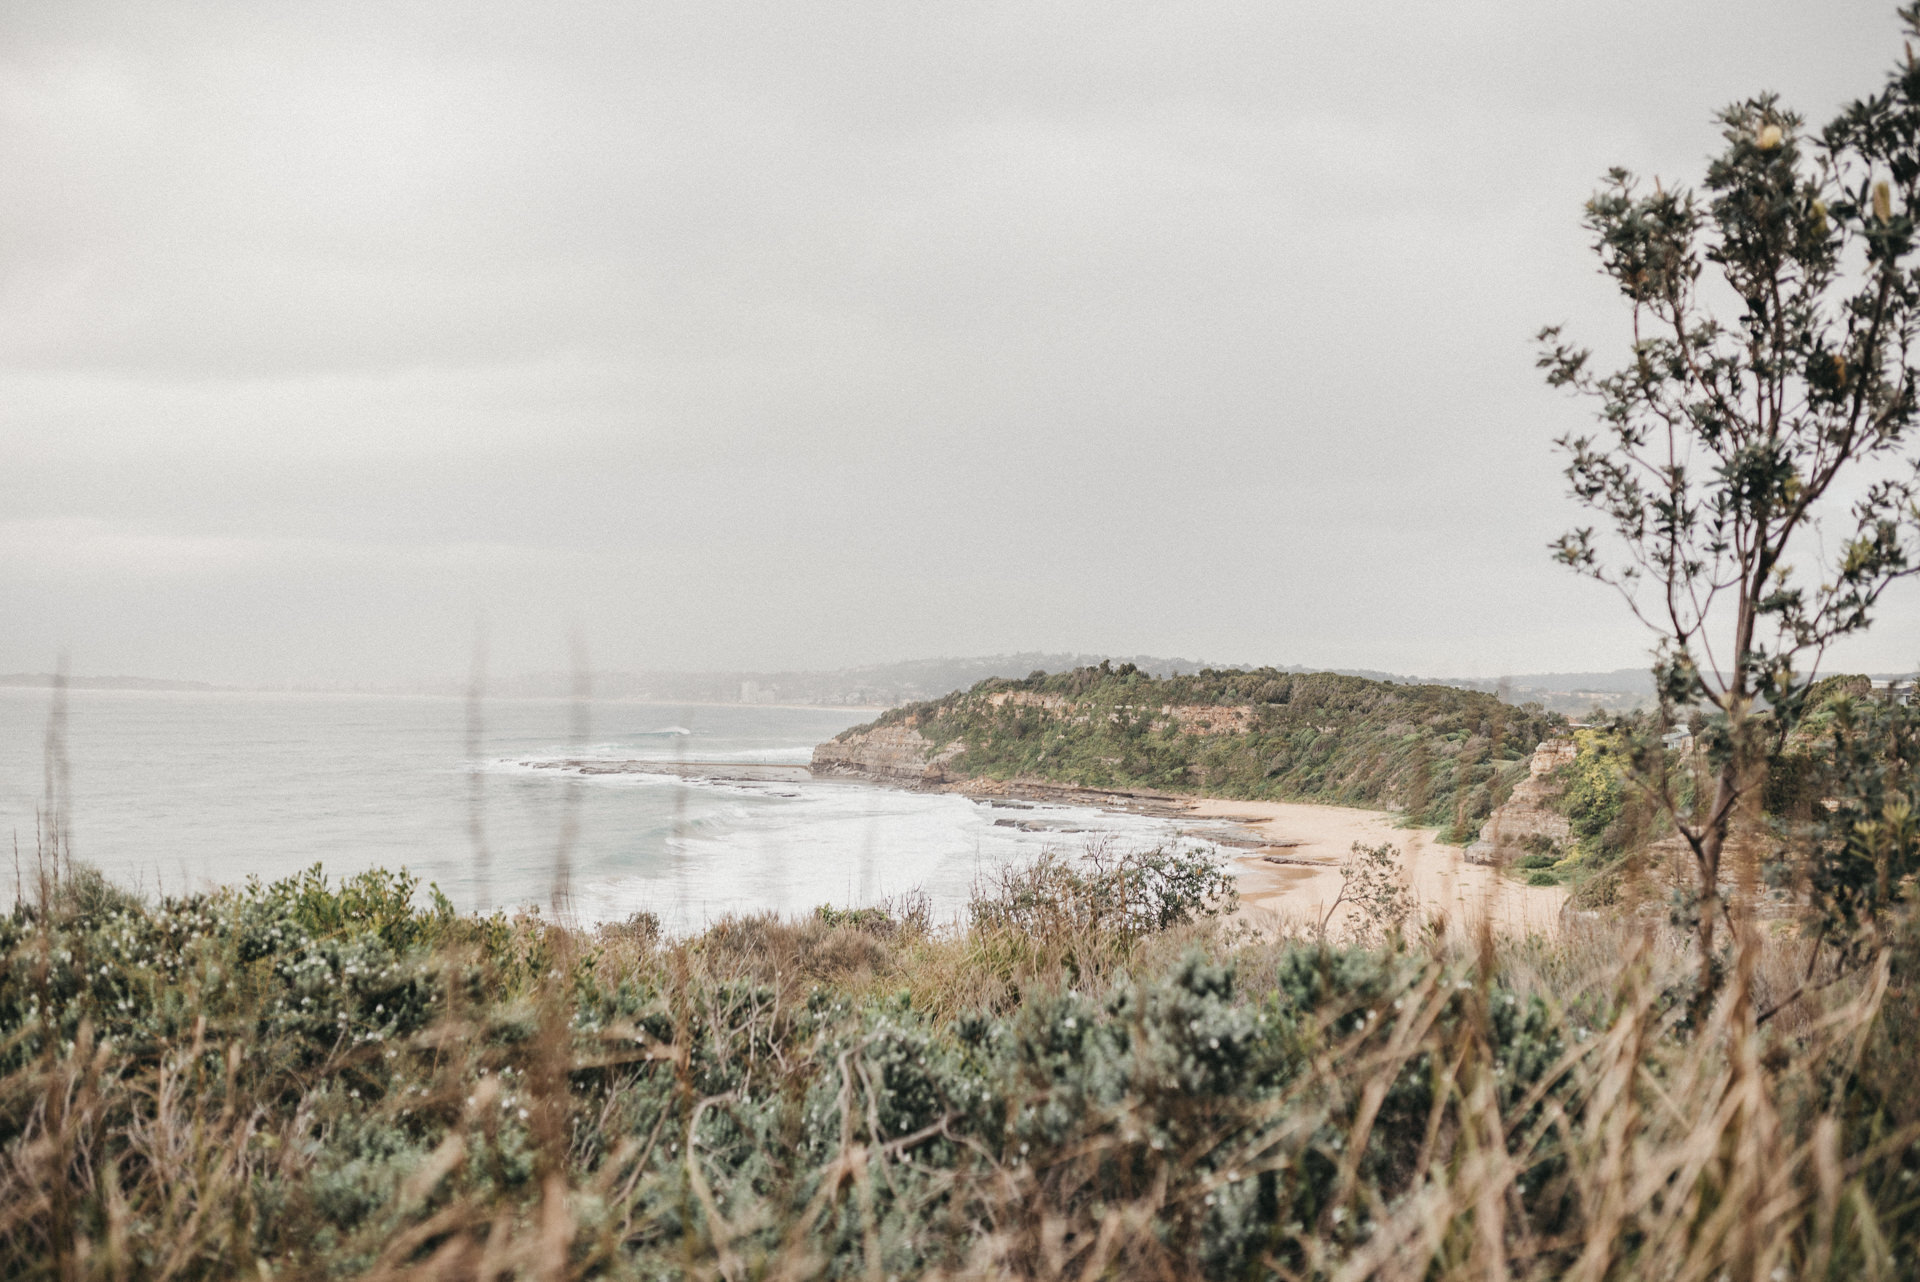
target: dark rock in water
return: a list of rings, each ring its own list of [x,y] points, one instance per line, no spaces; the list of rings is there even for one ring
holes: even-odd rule
[[[1060,834],[1065,835],[1093,833],[1099,830],[1063,821],[1006,819],[994,820],[994,826],[1014,829],[1026,832]]]

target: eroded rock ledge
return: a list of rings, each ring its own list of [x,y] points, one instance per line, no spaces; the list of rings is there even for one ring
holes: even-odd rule
[[[919,787],[939,787],[960,781],[961,776],[950,768],[964,748],[956,742],[938,750],[919,730],[902,724],[849,731],[814,748],[810,766],[815,777],[846,777]]]
[[[1484,825],[1480,838],[1465,849],[1466,860],[1479,863],[1503,863],[1527,852],[1527,846],[1547,844],[1564,849],[1571,841],[1570,821],[1553,807],[1562,788],[1552,777],[1554,770],[1575,760],[1576,746],[1572,739],[1557,738],[1541,741],[1530,760],[1528,777],[1516,784],[1509,799],[1495,810]]]

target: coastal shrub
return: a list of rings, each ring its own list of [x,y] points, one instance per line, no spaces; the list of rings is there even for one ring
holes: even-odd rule
[[[1575,734],[1576,753],[1573,760],[1560,768],[1561,810],[1567,815],[1575,842],[1584,853],[1606,854],[1603,844],[1626,807],[1628,786],[1621,772],[1626,764],[1616,746],[1616,736],[1583,729]]]
[[[828,927],[845,927],[889,938],[922,936],[933,928],[932,902],[925,893],[917,891],[891,897],[879,904],[859,908],[843,909],[823,904],[816,907],[815,916]]]
[[[1339,907],[1348,906],[1355,919],[1352,937],[1375,945],[1398,943],[1414,907],[1411,892],[1402,880],[1402,859],[1399,850],[1387,842],[1372,846],[1355,841],[1339,869],[1341,886],[1322,917],[1320,928],[1323,935]]]
[[[1049,850],[1030,863],[1000,867],[977,882],[969,907],[970,918],[977,927],[1055,933],[1069,930],[1125,938],[1162,930],[1231,911],[1238,901],[1234,879],[1220,858],[1202,847],[1175,845],[1139,852],[1117,852],[1097,844],[1077,858]]]
[[[1772,844],[1766,870],[1770,883],[1799,900],[1808,933],[1843,966],[1858,966],[1888,947],[1901,912],[1912,900],[1916,873],[1920,873],[1920,708],[1897,698],[1874,699],[1860,693],[1861,678],[1837,678],[1816,687],[1806,715],[1775,757],[1788,782],[1768,793],[1782,808],[1770,815]]]
[[[1911,1195],[1920,1107],[1900,1046],[1917,1026],[1911,942],[1885,971],[1853,971],[1805,998],[1819,1017],[1757,1027],[1761,961],[1737,966],[1707,1029],[1680,1021],[1670,991],[1684,958],[1626,930],[1586,954],[1552,943],[1381,949],[1260,939],[1219,929],[1181,881],[1141,910],[1139,869],[1186,867],[1162,853],[1027,873],[1028,897],[986,902],[977,925],[921,935],[856,920],[738,918],[688,940],[562,929],[535,916],[448,919],[432,901],[402,911],[383,876],[357,898],[318,878],[87,912],[16,906],[0,926],[0,1277],[237,1276],[479,1275],[776,1277],[1379,1276],[1564,1276],[1592,1251],[1609,1278],[1698,1273],[1758,1258],[1764,1276],[1866,1276],[1920,1244]],[[997,965],[994,942],[1019,938],[1032,950],[1013,993],[957,1012],[924,1005],[915,992],[968,987],[950,972]],[[1098,966],[1085,965],[1089,919],[1133,942]],[[1689,1172],[1638,1202],[1620,1200],[1660,1169]],[[1902,907],[1889,918],[1890,940],[1916,934]],[[1079,901],[1049,915],[1038,892]]]

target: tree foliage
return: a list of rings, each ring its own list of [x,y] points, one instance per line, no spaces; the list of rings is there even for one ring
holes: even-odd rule
[[[1910,445],[1917,407],[1912,349],[1920,317],[1920,278],[1913,265],[1914,215],[1920,192],[1920,69],[1910,54],[1879,93],[1856,102],[1817,135],[1771,94],[1750,98],[1720,112],[1724,149],[1708,164],[1702,194],[1614,169],[1585,210],[1597,257],[1628,303],[1632,336],[1626,364],[1605,374],[1554,326],[1540,333],[1548,382],[1594,400],[1601,431],[1562,438],[1573,496],[1600,519],[1555,543],[1560,561],[1619,590],[1657,639],[1656,684],[1668,722],[1696,705],[1708,712],[1699,740],[1712,762],[1713,786],[1682,796],[1655,753],[1642,763],[1641,782],[1658,795],[1696,857],[1700,960],[1711,991],[1723,858],[1736,813],[1760,786],[1766,758],[1799,715],[1822,658],[1833,643],[1865,629],[1886,587],[1915,569],[1916,479]],[[1902,11],[1910,28],[1920,27],[1920,4]]]

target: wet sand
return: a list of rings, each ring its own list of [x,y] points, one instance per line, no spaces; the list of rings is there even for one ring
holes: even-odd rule
[[[1225,834],[1266,843],[1246,848],[1231,860],[1239,882],[1243,917],[1254,924],[1317,926],[1340,891],[1339,866],[1355,842],[1370,846],[1386,843],[1400,849],[1403,883],[1413,891],[1417,923],[1443,913],[1451,930],[1468,931],[1484,918],[1501,934],[1554,933],[1567,895],[1560,887],[1530,887],[1486,865],[1467,863],[1460,848],[1438,842],[1434,829],[1397,827],[1386,813],[1329,805],[1200,799],[1185,803],[1185,814],[1194,820],[1231,821]],[[1345,904],[1336,909],[1328,928],[1337,934],[1352,920]],[[1195,826],[1196,835],[1212,836],[1213,824]]]

